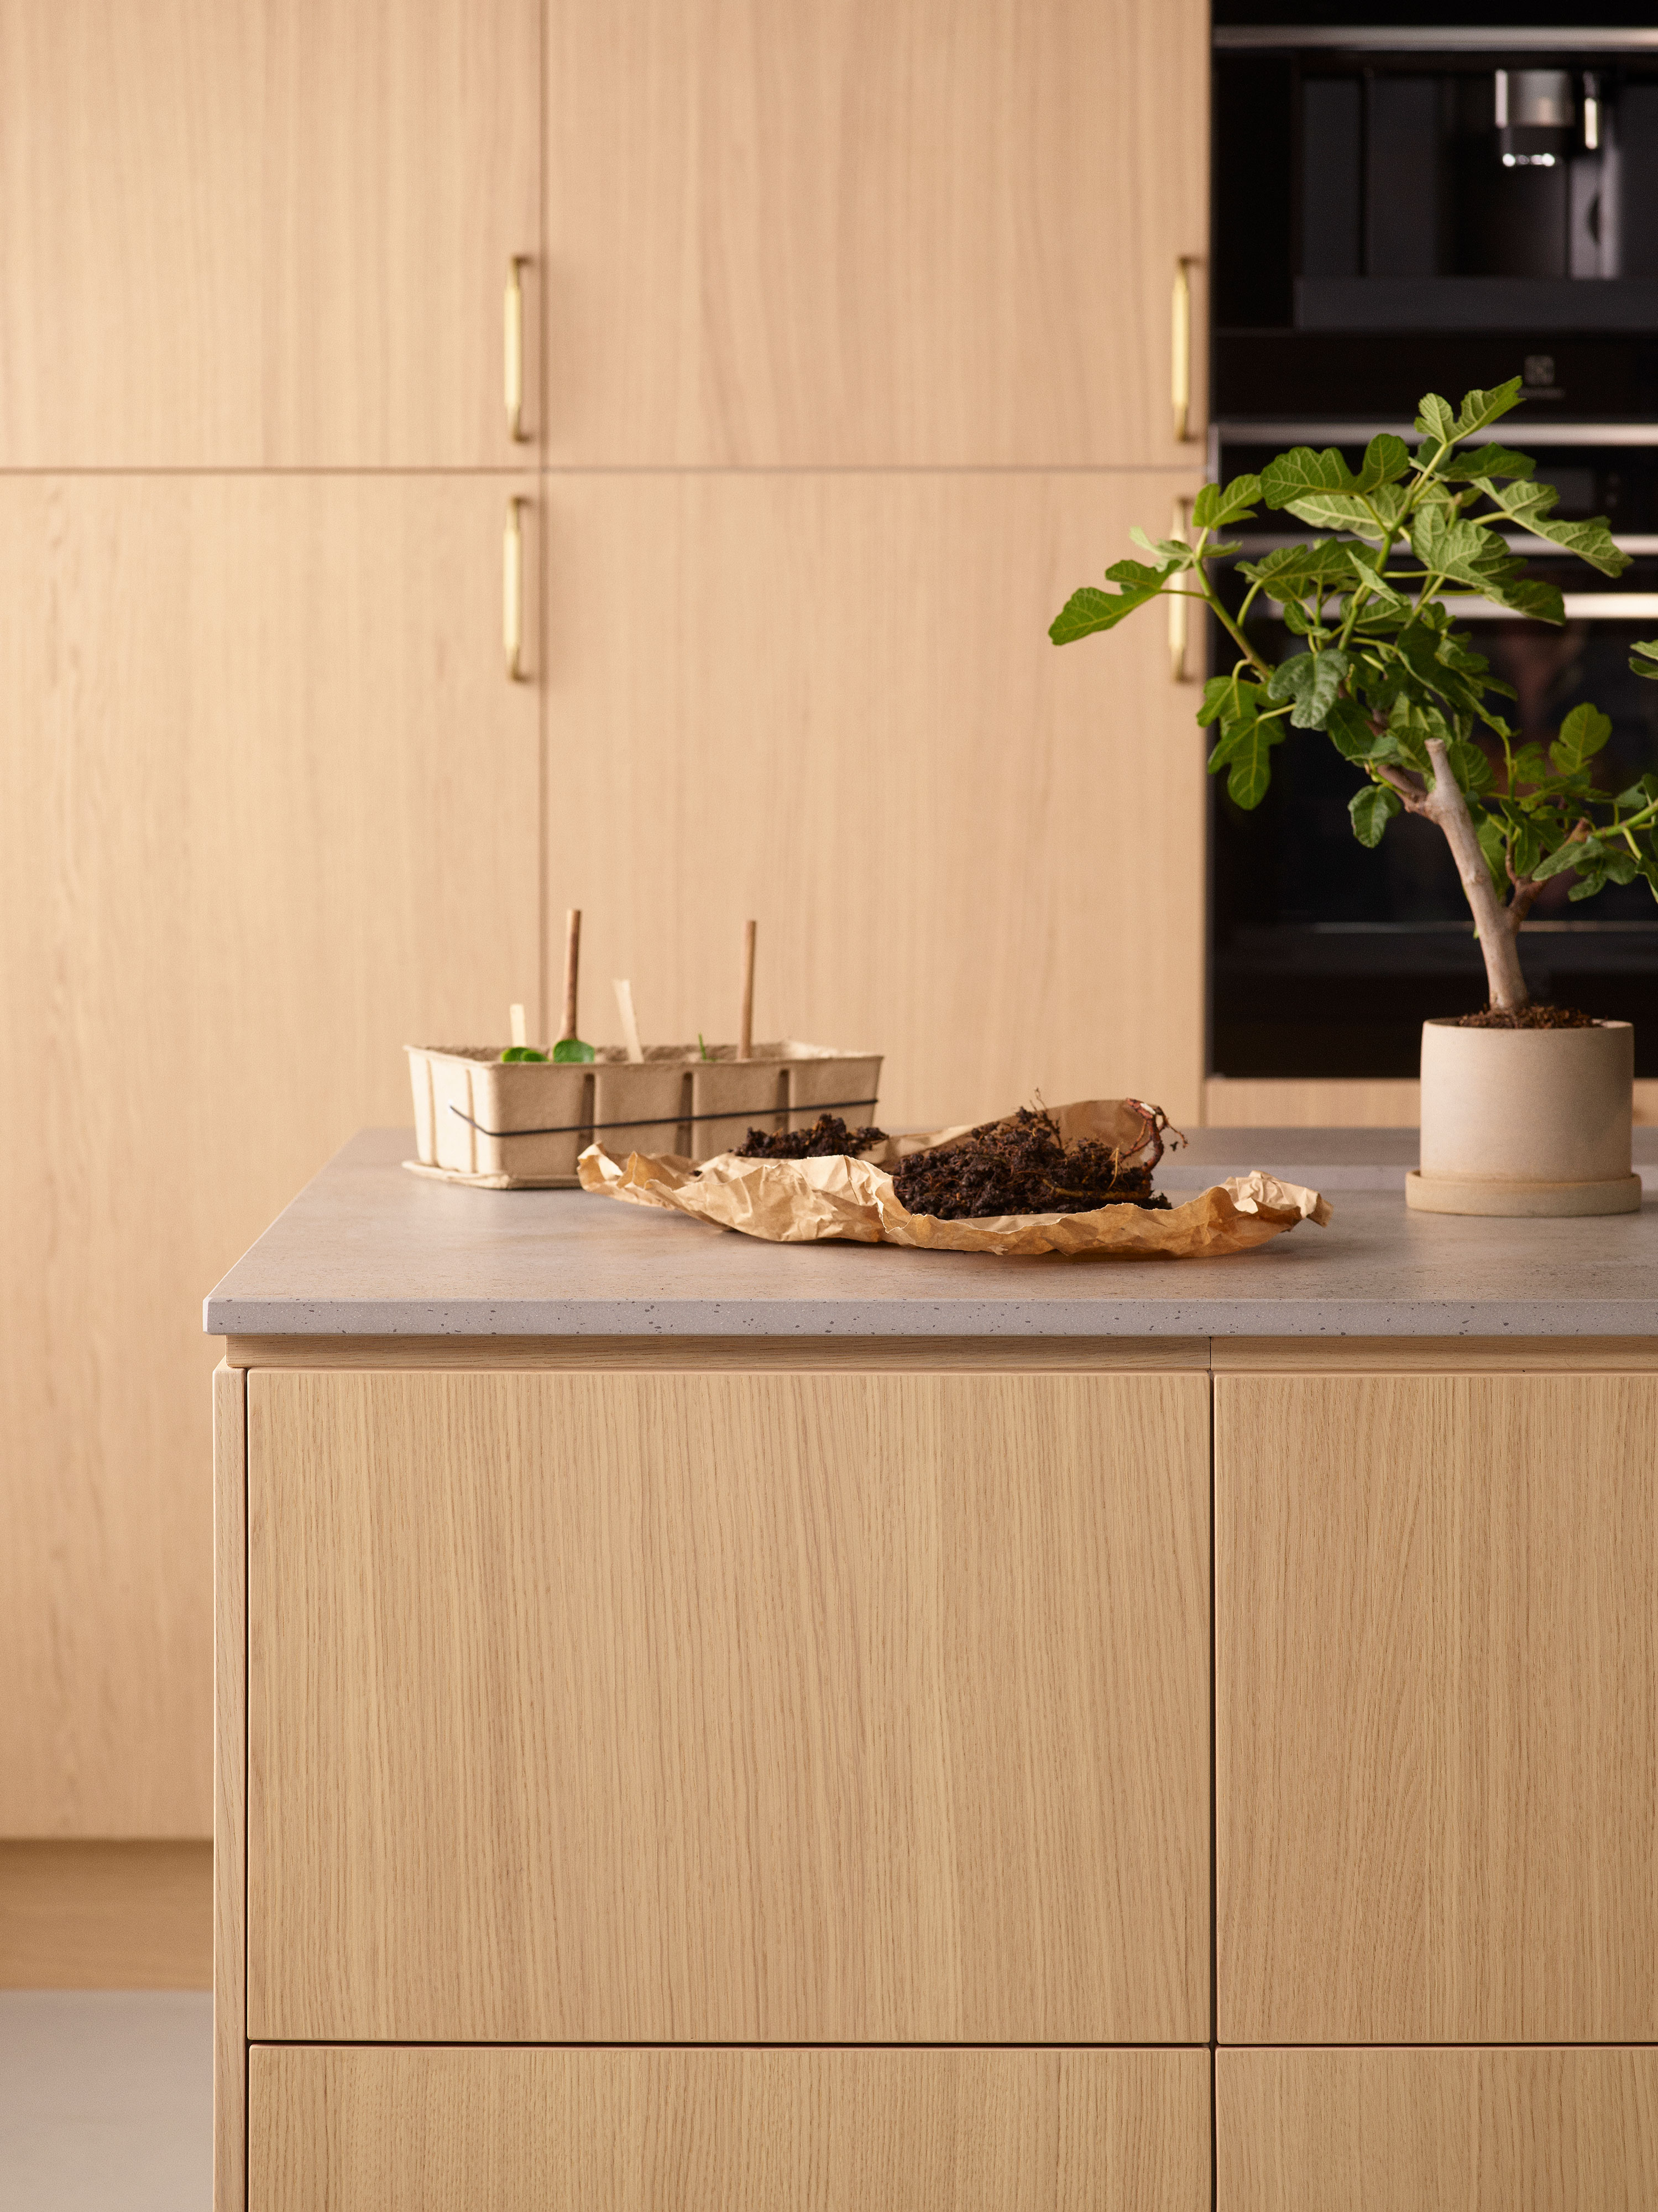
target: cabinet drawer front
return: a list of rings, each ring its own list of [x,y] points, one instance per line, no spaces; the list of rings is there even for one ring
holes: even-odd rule
[[[1207,2035],[1206,1385],[1204,1376],[296,1372],[250,1376],[249,2023],[254,2038],[428,2041],[1195,2042]]]
[[[1658,2037],[1658,1378],[1646,1376],[1404,1375],[1218,1378],[1216,1384],[1217,1770],[1219,2034],[1239,2043],[1646,2042]]]
[[[1216,2061],[1217,2202],[1235,2212],[1649,2212],[1658,2198],[1658,2049],[1220,2050]]]
[[[500,2212],[724,2212],[738,2206],[788,2212],[1206,2212],[1210,2203],[1209,2058],[1206,2051],[1146,2051],[330,2049],[254,2047],[250,2055],[250,2212],[446,2212],[462,2205]]]

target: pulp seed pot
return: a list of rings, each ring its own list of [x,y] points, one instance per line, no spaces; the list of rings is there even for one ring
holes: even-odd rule
[[[1609,1021],[1579,1029],[1537,1030],[1464,1027],[1453,1021],[1434,1020],[1424,1024],[1421,1064],[1420,1164],[1406,1179],[1406,1202],[1415,1209],[1453,1213],[1515,1216],[1593,1215],[1638,1211],[1643,1187],[1631,1165],[1633,1053],[1631,1024]]]
[[[883,1057],[786,1039],[756,1046],[750,1060],[738,1060],[731,1044],[649,1047],[643,1063],[630,1063],[620,1047],[601,1047],[593,1063],[502,1062],[495,1047],[409,1047],[419,1168],[501,1188],[576,1187],[578,1155],[596,1136],[612,1155],[686,1152],[699,1162],[741,1144],[752,1126],[772,1131],[810,1127],[822,1111],[840,1112],[855,1124],[874,1118]]]

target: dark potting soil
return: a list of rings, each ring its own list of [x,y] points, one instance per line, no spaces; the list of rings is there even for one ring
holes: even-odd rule
[[[1111,1204],[1128,1203],[1147,1210],[1168,1209],[1169,1199],[1151,1190],[1152,1162],[1133,1165],[1103,1142],[1086,1141],[1068,1147],[1062,1143],[1054,1117],[1044,1109],[1021,1109],[1006,1121],[982,1126],[949,1145],[908,1157],[893,1171],[896,1195],[909,1212],[947,1219],[1040,1213],[1078,1213]]]
[[[852,1130],[839,1115],[822,1115],[811,1129],[774,1133],[751,1128],[738,1152],[739,1157],[779,1159],[793,1159],[843,1155],[856,1156],[886,1141],[885,1133],[872,1126]]]
[[[1493,1029],[1521,1029],[1547,1030],[1576,1029],[1596,1025],[1596,1018],[1575,1009],[1545,1004],[1531,1003],[1516,1012],[1503,1012],[1488,1006],[1479,1012],[1457,1018],[1455,1025]]]

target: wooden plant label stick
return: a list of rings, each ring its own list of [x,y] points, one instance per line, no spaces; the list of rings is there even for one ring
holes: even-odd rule
[[[744,923],[743,960],[741,1012],[737,1059],[746,1061],[751,1057],[756,945],[757,924],[753,919]]]
[[[567,913],[567,937],[565,963],[563,1022],[560,1033],[561,1039],[573,1039],[578,1037],[578,1004],[581,909],[568,909]]]
[[[630,981],[616,979],[613,985],[623,1028],[624,1043],[629,1061],[635,1064],[643,1063],[644,1056],[634,1005]]]
[[[527,1044],[527,1037],[525,1007],[522,1004],[513,1003],[509,1008],[510,1044],[516,1048],[524,1048]]]

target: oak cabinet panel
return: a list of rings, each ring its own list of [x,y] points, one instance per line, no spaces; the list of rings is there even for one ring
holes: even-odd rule
[[[1219,2050],[1216,2060],[1217,2203],[1230,2212],[1645,2212],[1658,2198],[1658,2049]]]
[[[1658,1550],[1658,1378],[1644,1375],[1397,1375],[1215,1378],[1218,2021],[1224,2042],[1650,2041],[1658,2033],[1658,1626],[1651,1572]]]
[[[214,1547],[213,1983],[214,1988],[213,2212],[246,2212],[247,2063],[246,1987],[246,1373],[222,1362],[213,1374]]]
[[[1203,256],[1207,232],[1208,8],[1196,0],[550,0],[547,42],[549,453],[561,465],[1017,466],[1192,465],[1199,451],[1201,392],[1181,447],[1171,410],[1171,297],[1176,262]],[[1202,354],[1200,300],[1190,350]]]
[[[255,2046],[251,2052],[249,2212],[440,2212],[461,2203],[512,2212],[726,2212],[736,2205],[794,2212],[1209,2212],[1209,2059],[1206,2051],[297,2049]]]
[[[937,1127],[1001,1115],[1039,1091],[1049,1101],[1125,1094],[1156,1100],[1178,1120],[1198,1110],[1203,1066],[1204,734],[1193,726],[1196,686],[1173,681],[1167,621],[1151,608],[1108,636],[1056,650],[1046,629],[1066,596],[1127,548],[1133,523],[1161,535],[1189,477],[1157,473],[550,474],[548,478],[549,905],[581,907],[589,972],[631,977],[647,1037],[735,1035],[741,926],[761,921],[756,1031],[886,1052],[879,1115],[887,1126]],[[619,1037],[608,994],[588,992],[587,1035]]]
[[[540,226],[540,22],[536,0],[3,0],[0,33],[0,468],[517,465],[504,408],[502,301],[509,258],[537,255]]]
[[[1207,2036],[1206,1381],[1200,1376],[295,1372],[250,1375],[249,2033],[254,2039],[465,2041],[1193,2042]]]
[[[507,1002],[538,993],[538,712],[532,686],[507,684],[501,662],[501,495],[492,484],[441,477],[27,477],[0,486],[0,661],[20,709],[1,717],[0,1023],[15,1053],[15,1079],[0,1086],[0,1401],[6,1420],[0,1480],[0,1834],[204,1838],[211,1830],[210,1343],[201,1335],[201,1296],[332,1152],[364,1122],[408,1122],[404,1040],[500,1034]]]

